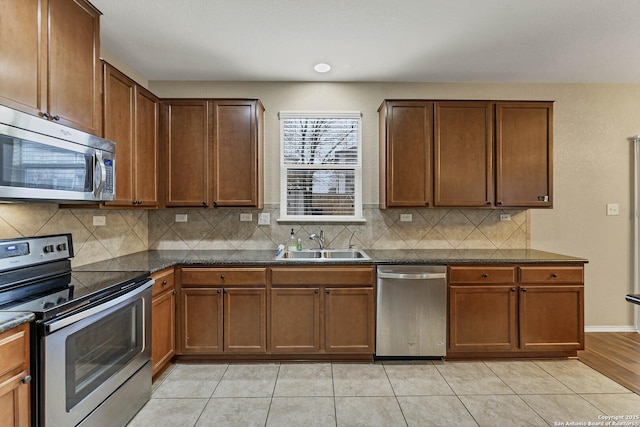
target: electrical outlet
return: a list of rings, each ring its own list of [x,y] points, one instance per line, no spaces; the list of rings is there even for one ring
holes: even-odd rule
[[[500,221],[507,221],[511,220],[511,216],[512,215],[503,213],[504,214],[500,214]]]
[[[188,218],[187,214],[175,214],[175,222],[178,223],[184,223],[188,222]]]
[[[105,226],[106,224],[106,217],[104,216],[93,216],[93,226]]]
[[[270,223],[270,213],[260,213],[258,217],[258,225],[269,225]]]
[[[412,222],[412,214],[401,214],[400,217],[400,221],[403,222]]]
[[[619,204],[615,203],[609,203],[606,205],[607,209],[607,216],[615,216],[619,215]]]
[[[248,222],[252,221],[252,214],[250,213],[241,213],[240,216],[240,221],[244,222]]]

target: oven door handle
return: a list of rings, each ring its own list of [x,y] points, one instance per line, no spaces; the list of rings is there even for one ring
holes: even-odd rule
[[[118,297],[114,299],[108,300],[104,303],[69,316],[57,321],[53,321],[46,326],[47,332],[51,333],[84,319],[109,309],[125,301],[135,297],[143,292],[153,285],[154,280],[150,279],[134,290]]]

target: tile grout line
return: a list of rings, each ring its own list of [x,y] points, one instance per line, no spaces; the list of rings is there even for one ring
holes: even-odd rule
[[[275,396],[275,391],[280,373],[281,368],[282,364],[278,362],[278,367],[277,371],[276,376],[271,394],[269,405],[265,419],[264,423],[264,427],[266,427],[268,422],[269,416],[273,402],[274,394]]]
[[[331,370],[332,390],[332,394],[334,406],[334,420],[336,427],[337,427],[338,423],[337,410],[336,393],[335,389],[334,370],[334,364],[332,361],[330,364]]]
[[[389,375],[386,369],[386,364],[382,363],[383,370],[388,381],[394,397],[400,411],[404,420],[406,426],[408,426],[408,422],[405,414],[401,404],[400,403],[398,397],[391,381],[389,377]]]
[[[465,404],[460,397],[458,393],[452,386],[447,379],[440,370],[439,368],[438,370],[438,365],[434,364],[435,369],[449,387],[454,394],[454,395],[467,412],[470,417],[475,422],[477,426],[480,426],[480,424],[476,418],[473,415],[469,409]],[[446,361],[443,362],[446,364]],[[444,364],[441,366],[445,366]]]

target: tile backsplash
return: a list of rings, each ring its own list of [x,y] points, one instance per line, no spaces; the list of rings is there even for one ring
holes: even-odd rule
[[[315,243],[308,239],[309,234],[324,230],[326,246],[332,248],[346,248],[350,242],[361,249],[439,249],[470,248],[485,249],[508,248],[528,248],[530,240],[528,214],[527,210],[419,209],[395,209],[381,210],[373,206],[365,206],[363,212],[366,222],[361,224],[331,223],[318,224],[302,223],[278,223],[279,206],[266,206],[263,210],[214,209],[172,209],[149,211],[149,249],[189,249],[198,250],[221,249],[275,249],[279,243],[287,244],[292,227],[297,238],[301,238],[304,248],[316,247]],[[257,217],[260,212],[270,213],[270,225],[257,225]],[[240,221],[240,213],[252,213],[252,221]],[[188,222],[175,222],[175,214],[186,214]],[[413,219],[409,222],[400,221],[400,214],[410,214]],[[511,214],[511,220],[499,221],[502,213]]]
[[[38,203],[0,204],[0,239],[72,232],[75,255],[72,265],[77,266],[150,249],[195,250],[226,249],[275,249],[279,243],[287,243],[292,227],[297,238],[301,238],[304,248],[316,247],[315,243],[308,239],[309,234],[324,230],[326,247],[346,249],[350,242],[360,249],[441,249],[464,248],[490,249],[503,248],[528,248],[530,239],[528,212],[524,210],[424,209],[395,209],[381,210],[374,206],[365,206],[363,210],[366,222],[357,224],[335,223],[314,224],[306,223],[278,223],[279,205],[271,205],[262,210],[252,209],[196,209],[128,210],[60,209],[55,204]],[[258,213],[270,212],[270,225],[257,225]],[[93,216],[105,216],[107,226],[93,226]],[[175,222],[175,214],[187,214],[187,222]],[[240,221],[240,213],[251,213],[252,221]],[[411,214],[412,222],[400,221],[400,214]],[[503,212],[512,215],[509,221],[499,221]]]
[[[17,204],[0,204],[0,239],[67,233],[72,233],[75,256],[72,261],[73,267],[99,261],[148,249],[148,212],[141,210],[109,210],[87,209],[59,209],[57,204],[39,203],[21,203]],[[106,226],[93,226],[93,216],[105,216]]]

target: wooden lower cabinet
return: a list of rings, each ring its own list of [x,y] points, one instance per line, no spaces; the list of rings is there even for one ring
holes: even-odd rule
[[[515,289],[511,286],[460,286],[450,285],[449,290],[449,342],[448,351],[473,352],[492,351],[512,351],[517,348],[517,312],[516,308],[517,302]]]
[[[30,384],[31,378],[29,372],[29,324],[23,324],[0,334],[0,402],[1,426],[30,427]]]
[[[314,287],[310,288],[271,288],[271,313],[270,336],[272,352],[290,352],[297,353],[318,352],[320,348],[320,297],[319,288]]]
[[[375,327],[374,315],[375,311],[373,287],[361,287],[357,288],[326,288],[325,293],[325,348],[327,352],[374,353],[375,349],[374,341]]]
[[[374,342],[375,328],[375,301],[373,284],[375,279],[374,266],[351,266],[349,267],[275,267],[271,269],[272,285],[270,296],[270,352],[275,353],[359,354],[364,355],[373,355],[375,348]]]
[[[196,268],[183,267],[181,271],[181,294],[180,354],[261,353],[266,352],[267,317],[266,310],[266,268]]]
[[[540,266],[449,266],[449,328],[447,357],[466,356],[540,356],[575,356],[577,350],[584,349],[584,300],[583,265],[544,265]]]
[[[174,281],[174,267],[155,273],[151,276],[155,281],[152,290],[152,374],[154,377],[165,368],[175,354],[175,324],[176,302],[176,293]]]

